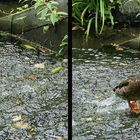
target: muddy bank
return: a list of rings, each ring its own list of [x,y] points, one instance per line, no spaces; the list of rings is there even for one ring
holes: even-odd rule
[[[103,34],[99,36],[95,36],[94,32],[91,32],[90,36],[89,36],[87,44],[85,41],[85,36],[83,32],[81,31],[73,31],[73,35],[72,39],[73,47],[76,48],[83,48],[83,46],[85,47],[99,49],[99,48],[103,49],[107,49],[109,48],[113,50],[114,48],[114,46],[112,45],[118,46],[124,50],[125,51],[129,49],[135,50],[138,51],[140,50],[140,27],[131,27],[121,28],[118,26],[119,27],[114,27],[113,31],[112,29],[107,28],[105,32],[101,33]]]
[[[0,101],[0,108],[1,113],[0,118],[0,140],[11,139],[17,139],[15,140],[26,139],[28,140],[33,139],[39,139],[43,140],[48,139],[53,139],[47,136],[49,134],[58,136],[63,135],[67,140],[67,63],[58,61],[54,59],[41,55],[38,56],[35,52],[22,49],[20,47],[11,45],[10,43],[5,45],[2,43],[0,43],[0,88],[0,94],[1,92]],[[62,69],[56,73],[52,74],[51,71],[57,67],[62,67]],[[43,64],[43,66],[38,67],[36,64]]]

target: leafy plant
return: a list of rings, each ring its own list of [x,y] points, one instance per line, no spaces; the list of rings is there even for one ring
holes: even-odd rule
[[[59,11],[58,8],[58,2],[54,1],[49,1],[45,2],[45,0],[33,0],[35,1],[35,5],[34,6],[37,12],[37,16],[38,15],[40,20],[42,20],[47,21],[53,24],[53,27],[57,21],[58,22],[61,19],[65,17],[67,17],[67,13],[65,12]],[[56,55],[58,56],[62,55],[61,54],[67,46],[68,45],[67,41],[68,37],[66,34],[62,40],[61,44],[60,44]],[[49,27],[50,26],[44,26],[43,30],[44,32],[44,33],[48,31]]]
[[[68,45],[68,35],[65,35],[63,39],[62,40],[61,44],[59,46],[57,54],[59,55],[63,54],[62,53]]]
[[[34,7],[40,20],[46,21],[51,23],[54,26],[56,23],[57,22],[61,19],[67,17],[67,13],[65,12],[59,11],[58,8],[59,3],[55,1],[51,0],[53,1],[47,1],[47,2],[44,0],[32,0],[32,3],[34,3]],[[62,40],[61,44],[60,44],[56,55],[58,56],[62,55],[61,54],[67,46],[68,43],[67,42],[68,37],[66,34]],[[49,25],[47,25],[43,27],[43,32],[46,33],[49,29]],[[31,49],[34,50],[33,46],[27,45],[22,46],[27,49]],[[28,6],[26,3],[24,6],[18,8],[19,11],[24,9],[25,8],[29,7]],[[20,0],[20,2],[25,3],[28,1],[26,0]]]
[[[85,28],[86,41],[88,41],[89,33],[92,29],[95,29],[96,36],[97,35],[103,34],[102,33],[104,29],[106,21],[107,22],[113,26],[115,24],[114,19],[112,13],[112,9],[114,9],[116,5],[120,4],[121,2],[121,0],[85,0],[72,0],[72,13],[73,21],[74,25],[77,24]],[[94,28],[93,26],[94,23]]]
[[[37,15],[40,15],[40,18],[39,19],[48,21],[52,23],[54,26],[55,24],[55,23],[59,21],[61,18],[67,16],[67,13],[60,11],[58,11],[58,2],[54,1],[51,1],[45,2],[45,0],[35,0],[35,4],[34,6],[37,12]]]

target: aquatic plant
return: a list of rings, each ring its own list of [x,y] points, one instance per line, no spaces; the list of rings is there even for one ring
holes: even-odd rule
[[[94,23],[94,28],[96,35],[100,35],[103,31],[105,26],[105,22],[113,26],[115,24],[114,19],[112,13],[112,8],[113,10],[116,6],[117,5],[121,3],[121,0],[87,0],[72,0],[72,16],[74,25],[77,24],[85,28],[86,41],[88,41],[89,32],[92,30],[93,30],[93,25]]]

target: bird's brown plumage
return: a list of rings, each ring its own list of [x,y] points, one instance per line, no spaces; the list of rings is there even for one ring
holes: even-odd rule
[[[140,114],[140,110],[139,105],[137,101],[138,100],[140,100],[140,76],[131,76],[129,77],[128,78],[128,79],[123,81],[117,86],[113,89],[113,90],[117,96],[119,96],[124,99],[128,101],[129,106],[132,112],[136,114]]]
[[[140,76],[131,76],[129,77],[128,78],[128,79],[123,81],[117,86],[112,90],[117,94],[115,95],[117,95],[121,97],[126,100],[140,100]]]

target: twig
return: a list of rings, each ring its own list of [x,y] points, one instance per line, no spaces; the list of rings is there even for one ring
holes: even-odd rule
[[[136,39],[136,38],[140,38],[140,35],[139,37],[135,37],[135,38],[124,41],[118,44],[118,45],[122,45],[126,43],[130,42]]]

